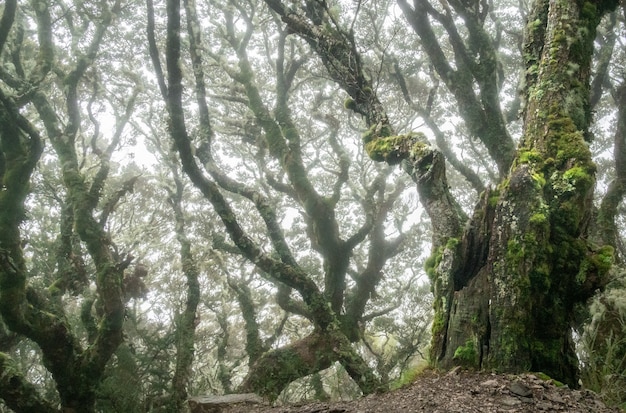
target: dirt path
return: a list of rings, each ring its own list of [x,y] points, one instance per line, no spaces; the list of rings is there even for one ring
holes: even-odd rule
[[[396,412],[467,413],[478,412],[482,413],[527,412],[573,412],[586,413],[623,412],[619,409],[606,407],[595,393],[585,390],[572,390],[566,387],[558,387],[550,381],[545,381],[532,374],[514,375],[499,375],[487,373],[453,372],[445,374],[427,372],[418,378],[416,382],[402,389],[383,394],[371,395],[351,402],[316,403],[278,407],[241,405],[227,408],[221,411],[229,413],[353,413]]]

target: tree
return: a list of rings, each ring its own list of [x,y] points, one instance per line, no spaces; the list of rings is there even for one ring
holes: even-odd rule
[[[61,3],[34,2],[32,6],[10,1],[4,5],[0,28],[0,48],[3,64],[0,93],[0,217],[0,312],[5,324],[12,332],[35,343],[41,351],[42,363],[54,378],[62,411],[70,412],[93,412],[97,387],[102,378],[106,365],[121,342],[125,303],[122,285],[125,271],[132,263],[132,257],[118,250],[106,228],[109,217],[123,197],[132,190],[137,177],[131,177],[113,190],[106,186],[113,152],[121,143],[124,129],[134,109],[139,89],[137,78],[112,71],[110,75],[127,93],[118,96],[114,86],[106,92],[97,87],[100,74],[95,66],[103,40],[116,15],[122,11],[120,2],[70,8]],[[63,187],[55,195],[60,216],[58,220],[58,237],[55,248],[47,252],[48,257],[54,253],[53,269],[29,264],[29,256],[33,253],[23,232],[28,214],[28,198],[33,184],[36,167],[43,155],[55,157],[58,163],[53,162]],[[2,380],[0,392],[5,403],[16,412],[38,411],[47,412],[57,411],[55,400],[46,400],[16,366],[9,353],[2,353]],[[84,330],[79,330],[69,322],[65,294],[88,295],[91,282],[95,287],[95,296],[85,301]],[[105,139],[93,114],[96,97],[109,109],[114,123],[111,134]],[[51,143],[52,153],[44,150],[44,141]],[[59,51],[66,47],[69,52],[59,57]],[[82,96],[91,96],[84,107]],[[37,277],[45,281],[40,284],[36,282]]]
[[[350,108],[364,117],[368,127],[363,143],[371,159],[401,164],[416,183],[422,204],[429,214],[433,227],[433,255],[426,265],[432,279],[435,302],[431,358],[444,368],[459,363],[474,367],[488,367],[506,371],[541,370],[571,385],[577,386],[577,362],[571,336],[570,317],[576,304],[584,302],[607,283],[615,249],[610,245],[596,245],[589,237],[596,169],[589,150],[591,116],[590,95],[591,62],[596,29],[603,16],[615,9],[617,2],[535,1],[528,15],[523,44],[524,82],[523,133],[516,151],[502,126],[498,97],[498,58],[484,25],[490,4],[469,4],[454,1],[444,4],[441,11],[426,1],[417,0],[411,5],[404,1],[398,3],[438,73],[456,99],[466,125],[485,146],[497,165],[501,179],[495,189],[485,189],[469,222],[449,192],[442,153],[410,134],[397,135],[365,72],[352,30],[335,17],[324,1],[312,2],[304,9],[290,8],[278,1],[266,1],[292,31],[300,35],[320,57],[332,78],[350,95]],[[434,33],[431,21],[439,23],[449,37],[455,58],[453,69]],[[453,18],[462,18],[468,32],[465,39],[459,33]]]
[[[185,172],[219,215],[232,243],[220,246],[243,256],[277,287],[280,307],[311,321],[313,328],[308,336],[287,346],[264,353],[251,368],[242,389],[255,391],[274,399],[290,381],[326,369],[338,360],[366,394],[380,387],[378,380],[351,343],[359,340],[362,323],[372,317],[365,313],[366,306],[382,277],[384,263],[398,253],[405,236],[400,225],[395,238],[387,239],[385,222],[404,187],[404,180],[400,180],[390,189],[385,182],[390,169],[383,168],[366,175],[364,164],[360,177],[350,173],[356,170],[339,140],[340,125],[335,117],[321,109],[314,109],[313,118],[326,137],[330,158],[312,158],[326,167],[326,189],[322,191],[315,183],[306,161],[311,157],[299,124],[292,115],[289,102],[296,82],[305,70],[306,59],[296,54],[297,46],[289,40],[287,31],[278,28],[278,39],[272,40],[279,54],[269,62],[276,87],[270,99],[275,102],[272,112],[268,107],[264,90],[259,88],[255,70],[248,55],[247,47],[255,40],[255,29],[277,31],[273,21],[258,27],[253,22],[262,4],[214,6],[226,21],[219,47],[232,48],[237,63],[223,62],[216,52],[204,45],[195,3],[184,2],[184,15],[179,1],[168,1],[166,10],[167,20],[164,75],[157,45],[154,12],[149,2],[149,26],[150,52],[161,92],[165,100],[169,118],[169,132],[178,152]],[[205,60],[218,62],[223,72],[236,86],[230,99],[243,107],[258,135],[252,137],[257,151],[256,157],[270,190],[268,195],[225,174],[214,156],[214,147],[218,142],[209,107]],[[322,257],[321,288],[313,276],[296,258],[279,223],[279,213],[273,205],[276,195],[284,196],[304,217],[306,232],[312,247]],[[263,245],[248,234],[224,192],[237,195],[255,208],[265,227]],[[193,73],[194,107],[183,98],[185,80],[182,70],[181,15],[186,16],[187,26],[185,33]],[[355,228],[342,229],[337,214],[348,190],[359,201],[350,208],[360,208],[363,218]],[[367,250],[362,267],[351,273],[351,257],[360,249]],[[277,172],[263,167],[263,163],[277,166]],[[325,93],[318,93],[313,98],[323,102]],[[241,30],[235,23],[235,17],[245,23]],[[292,297],[292,289],[299,293],[301,300]],[[195,120],[197,124],[192,134],[190,126]]]

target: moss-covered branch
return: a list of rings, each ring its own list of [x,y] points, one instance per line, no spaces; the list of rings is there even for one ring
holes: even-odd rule
[[[323,370],[331,366],[334,362],[339,361],[365,394],[370,394],[380,389],[380,382],[373,375],[364,360],[358,355],[344,335],[339,332],[330,331],[325,333],[316,332],[290,345],[266,353],[259,359],[242,384],[240,390],[254,392],[274,401],[289,383],[297,379]]]
[[[365,308],[371,297],[376,295],[376,288],[384,276],[383,269],[388,261],[398,253],[404,239],[402,234],[392,241],[388,241],[385,235],[385,222],[395,202],[403,192],[404,183],[400,182],[392,192],[385,196],[387,188],[384,183],[387,174],[382,174],[381,185],[374,185],[375,191],[368,195],[376,199],[376,211],[367,209],[374,209],[373,203],[369,205],[369,200],[366,201],[364,207],[369,214],[373,215],[372,222],[372,230],[368,232],[369,243],[366,266],[363,270],[352,276],[356,284],[347,294],[345,309],[345,314],[342,318],[342,328],[347,337],[354,342],[360,339],[360,329],[359,325],[364,319]]]
[[[51,413],[57,413],[60,411],[41,396],[35,386],[26,380],[16,363],[5,353],[0,353],[0,396],[8,407],[17,413],[30,413],[34,412]]]
[[[22,116],[12,100],[0,90],[0,156],[2,160],[0,200],[0,310],[5,321],[11,330],[20,333],[35,333],[38,326],[32,324],[29,319],[35,311],[26,303],[27,271],[21,244],[20,226],[25,217],[24,203],[30,188],[30,178],[43,150],[42,138]]]
[[[100,18],[93,18],[94,32],[85,54],[78,55],[66,74],[64,68],[56,67],[55,73],[65,87],[65,114],[59,114],[58,102],[51,103],[44,88],[37,87],[53,66],[54,48],[50,5],[40,1],[33,9],[36,15],[39,50],[36,64],[29,75],[23,70],[16,70],[16,74],[30,91],[22,97],[20,104],[32,103],[59,158],[68,195],[67,208],[63,215],[58,262],[58,280],[82,270],[78,261],[73,259],[73,234],[77,233],[85,243],[96,268],[96,282],[100,302],[104,310],[96,334],[90,338],[91,346],[84,351],[59,306],[57,300],[69,284],[66,278],[48,290],[53,299],[49,302],[47,296],[28,287],[26,283],[26,268],[19,238],[19,226],[24,214],[23,205],[32,171],[42,149],[37,130],[18,115],[18,110],[11,115],[12,101],[3,98],[3,112],[9,116],[1,129],[12,133],[2,137],[2,150],[6,164],[3,182],[9,190],[0,196],[0,203],[7,201],[14,206],[0,209],[5,213],[1,233],[8,237],[2,240],[2,251],[7,251],[8,272],[3,272],[2,299],[3,317],[12,330],[20,333],[31,339],[41,348],[45,365],[55,379],[63,408],[88,411],[94,407],[96,385],[102,376],[106,364],[122,339],[121,331],[124,309],[121,297],[121,283],[123,267],[118,265],[112,253],[110,239],[93,216],[93,211],[99,200],[99,194],[90,194],[86,180],[79,169],[73,140],[81,124],[78,88],[87,70],[95,61],[103,38],[120,6],[119,1],[110,8],[103,3]],[[21,156],[20,184],[12,177]],[[15,149],[23,152],[19,157]]]
[[[260,336],[259,326],[256,319],[256,309],[253,301],[251,292],[247,285],[243,282],[229,278],[228,283],[229,287],[235,292],[240,309],[244,320],[246,336],[246,341],[245,345],[248,358],[248,362],[249,366],[253,366],[256,361],[268,350]]]
[[[276,12],[287,25],[291,31],[298,34],[305,40],[321,59],[333,80],[337,82],[348,94],[350,100],[345,102],[348,108],[365,117],[367,125],[389,125],[389,120],[383,106],[374,92],[371,82],[365,74],[360,55],[357,50],[353,34],[338,26],[329,17],[323,2],[310,2],[306,10],[308,16],[291,9],[278,0],[265,0],[269,7]]]
[[[425,103],[415,102],[411,96],[403,71],[396,58],[390,58],[393,70],[390,70],[390,76],[398,85],[407,104],[421,116],[434,135],[437,146],[451,166],[464,176],[476,191],[479,195],[485,188],[485,186],[478,174],[468,165],[459,160],[451,147],[446,136],[437,124],[431,115],[433,101],[437,93],[439,82],[438,78],[431,73],[431,77],[434,84],[430,89],[428,98]]]

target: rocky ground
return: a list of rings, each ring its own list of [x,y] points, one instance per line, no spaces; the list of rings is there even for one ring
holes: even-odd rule
[[[517,376],[485,373],[474,373],[459,371],[454,371],[447,373],[425,372],[412,384],[404,388],[383,394],[371,395],[354,401],[325,403],[317,402],[298,405],[272,407],[263,405],[240,404],[220,409],[225,413],[324,413],[417,412],[446,413],[459,412],[467,413],[478,412],[484,413],[525,412],[561,412],[600,413],[609,412],[622,413],[622,410],[605,406],[596,394],[587,390],[574,390],[540,379],[537,375],[527,374]]]

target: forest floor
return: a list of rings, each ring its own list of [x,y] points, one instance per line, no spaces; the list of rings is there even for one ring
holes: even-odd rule
[[[457,371],[442,373],[427,371],[418,377],[415,382],[401,389],[381,394],[370,395],[353,401],[331,402],[314,402],[303,404],[273,407],[258,405],[237,405],[222,409],[224,413],[330,413],[423,412],[440,413],[447,412],[480,413],[529,412],[575,412],[586,413],[623,412],[619,408],[608,408],[600,399],[598,395],[588,390],[573,390],[563,386],[557,386],[551,380],[545,381],[533,374],[511,375]]]

